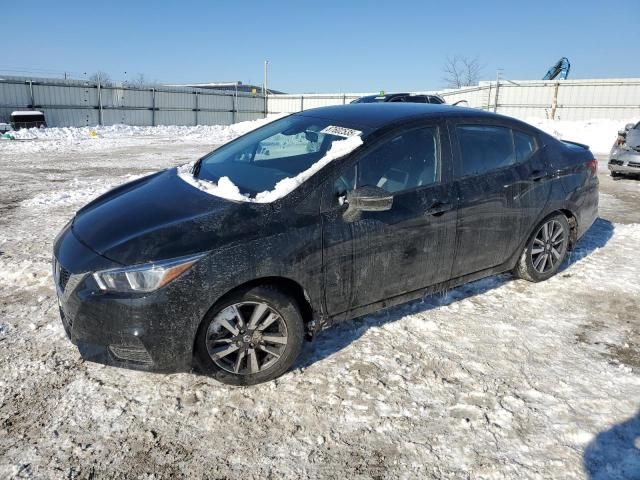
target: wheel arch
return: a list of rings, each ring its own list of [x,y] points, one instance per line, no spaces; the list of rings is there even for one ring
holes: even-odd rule
[[[221,295],[215,300],[201,320],[196,331],[199,332],[208,314],[227,298],[237,292],[259,286],[271,286],[292,297],[296,303],[300,311],[307,333],[314,331],[314,323],[316,320],[316,311],[313,307],[308,293],[300,283],[290,278],[281,276],[265,276],[247,281],[236,286],[230,289]],[[198,335],[197,332],[193,339],[193,352],[195,352],[195,344]]]
[[[570,227],[569,242],[569,249],[572,249],[575,245],[577,241],[578,225],[577,220],[577,216],[572,211],[567,208],[563,208],[550,213],[547,217],[555,213],[562,213],[566,217]]]

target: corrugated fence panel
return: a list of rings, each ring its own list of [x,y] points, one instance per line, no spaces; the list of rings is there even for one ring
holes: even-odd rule
[[[103,119],[104,125],[122,124],[140,126],[147,126],[152,125],[153,114],[151,110],[137,109],[138,110],[124,109],[107,109],[103,111]]]
[[[230,112],[233,108],[234,98],[230,95],[204,94],[198,94],[198,109],[208,110],[225,111]]]
[[[259,112],[264,112],[264,100],[262,97],[244,96],[238,96],[236,108],[238,113],[243,112],[250,112],[254,113]]]
[[[174,87],[136,88],[125,85],[103,87],[99,90],[96,83],[88,81],[13,77],[3,77],[0,81],[0,122],[8,122],[11,111],[35,108],[43,111],[50,126],[77,126],[121,123],[136,125],[172,124],[181,125],[208,124],[225,124],[264,117],[264,97],[245,93]],[[413,92],[418,93],[439,93],[451,104],[465,99],[469,106],[497,112],[525,119],[552,118],[567,120],[586,120],[598,118],[629,120],[640,118],[640,79],[600,79],[596,80],[534,81],[518,81],[482,82],[477,86],[434,92]],[[367,93],[352,93],[271,95],[268,99],[268,113],[293,113],[305,109],[350,103],[354,99]]]
[[[268,107],[269,113],[292,113],[297,112],[301,110],[301,96],[295,96],[276,95],[268,97]]]
[[[196,97],[195,93],[181,93],[157,91],[156,94],[156,107],[162,109],[196,109],[195,103]]]
[[[30,105],[31,103],[29,85],[25,83],[18,83],[14,84],[10,83],[0,83],[0,105],[10,107],[14,109],[20,107]]]
[[[97,125],[99,121],[98,116],[98,110],[94,109],[79,109],[57,108],[45,108],[41,109],[45,115],[45,118],[49,126],[63,127],[76,126],[93,126]]]
[[[98,101],[97,89],[95,87],[61,86],[44,85],[34,84],[33,87],[34,100],[35,106],[73,106],[91,108],[97,105]]]
[[[233,113],[229,112],[198,112],[198,124],[203,125],[227,125],[233,123]]]
[[[191,126],[196,124],[195,111],[189,111],[177,110],[163,111],[161,110],[156,112],[156,119],[155,121],[156,125],[180,125]]]

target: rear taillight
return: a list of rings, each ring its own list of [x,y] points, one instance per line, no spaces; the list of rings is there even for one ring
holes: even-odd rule
[[[592,159],[592,160],[586,162],[585,166],[586,166],[588,170],[590,170],[593,175],[596,175],[597,173],[598,166],[598,162],[596,159]]]

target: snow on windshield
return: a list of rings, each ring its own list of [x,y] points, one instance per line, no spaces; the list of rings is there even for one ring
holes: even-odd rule
[[[195,162],[178,167],[177,172],[178,176],[187,183],[209,194],[230,200],[258,203],[270,203],[287,195],[332,161],[342,157],[352,152],[362,144],[361,136],[353,136],[342,140],[334,141],[325,155],[307,169],[292,177],[285,178],[276,183],[272,190],[260,192],[253,198],[242,193],[229,177],[223,176],[216,183],[196,178],[192,175],[192,168]]]

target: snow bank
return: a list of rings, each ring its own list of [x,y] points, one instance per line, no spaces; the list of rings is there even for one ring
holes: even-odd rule
[[[220,178],[217,183],[195,178],[192,174],[193,162],[177,168],[178,176],[188,184],[206,193],[230,200],[258,203],[270,203],[287,195],[333,160],[343,157],[362,145],[362,139],[358,136],[353,136],[333,143],[331,147],[323,157],[306,170],[293,177],[288,177],[281,180],[275,185],[273,190],[260,192],[253,199],[241,193],[238,187],[226,176]]]
[[[588,145],[593,153],[600,154],[608,154],[617,137],[617,132],[622,129],[628,123],[634,122],[633,118],[626,121],[611,120],[605,119],[586,121],[569,121],[537,119],[525,119],[526,122],[560,139],[574,141]]]
[[[265,118],[228,125],[168,126],[133,126],[121,124],[109,126],[81,127],[63,127],[23,129],[13,132],[17,140],[50,140],[66,142],[90,141],[103,138],[142,137],[152,137],[156,136],[194,139],[195,138],[204,138],[215,143],[225,143],[237,137],[262,126],[286,115],[285,113],[284,114],[270,115]]]

